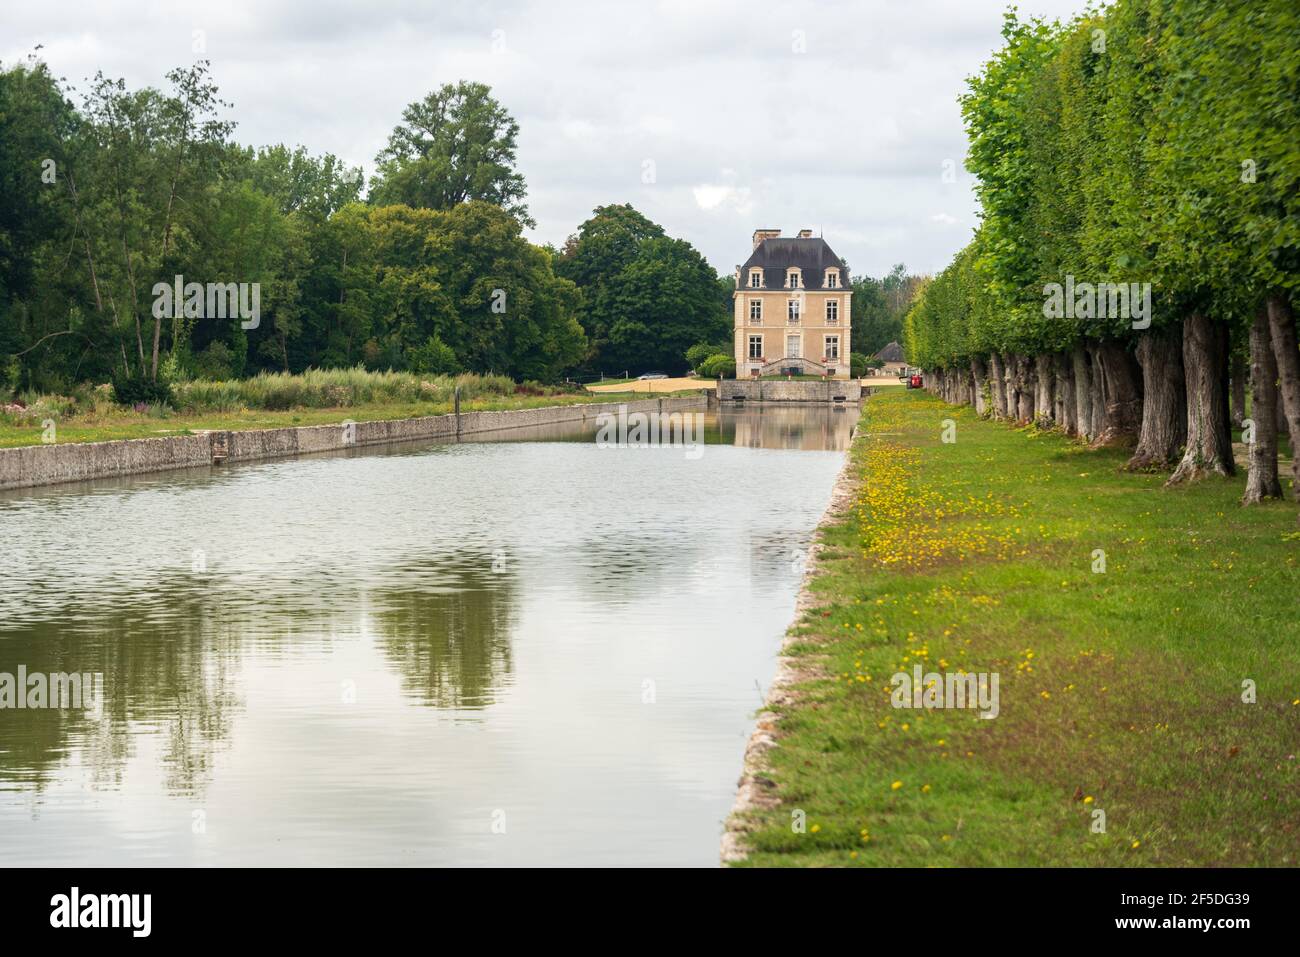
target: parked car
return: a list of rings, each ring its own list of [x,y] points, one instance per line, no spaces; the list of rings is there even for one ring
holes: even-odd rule
[[[908,379],[907,388],[912,389],[918,389],[923,388],[923,378],[921,374],[914,374]]]
[[[666,373],[659,371],[644,373],[638,377],[638,380],[649,380],[666,379],[669,377]]]

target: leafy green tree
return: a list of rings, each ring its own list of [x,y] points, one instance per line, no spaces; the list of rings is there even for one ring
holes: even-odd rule
[[[662,237],[649,239],[641,245],[637,255],[609,284],[609,302],[614,312],[603,359],[615,367],[648,368],[682,371],[685,349],[702,338],[721,339],[728,330],[727,318],[719,312],[716,299],[716,273],[687,241]]]
[[[408,201],[385,206],[361,203],[362,174],[331,157],[281,145],[253,150],[231,143],[218,92],[204,62],[169,72],[170,91],[128,89],[123,81],[96,75],[77,110],[41,63],[0,70],[0,372],[4,386],[61,389],[83,378],[120,383],[124,395],[163,395],[168,377],[230,377],[270,368],[299,372],[311,366],[412,369],[420,372],[493,371],[523,379],[553,381],[584,359],[587,342],[578,318],[581,295],[575,283],[555,275],[555,252],[522,239],[522,181],[511,168],[516,127],[479,84],[460,84],[412,105],[391,143],[382,190],[412,189]],[[260,313],[256,327],[240,328],[245,316],[179,315],[153,307],[153,286],[179,276],[189,283],[247,283],[259,286]]]
[[[554,275],[549,252],[522,239],[519,221],[498,207],[472,200],[444,212],[398,205],[385,207],[347,206],[328,221],[332,241],[321,245],[322,270],[311,280],[319,285],[315,294],[332,304],[312,320],[328,338],[321,364],[346,365],[359,360],[374,368],[412,368],[418,371],[461,370],[506,374],[521,379],[552,381],[581,360],[586,341],[577,319],[578,291],[573,284]]]
[[[348,203],[359,201],[364,183],[362,171],[357,167],[346,167],[335,155],[327,153],[316,158],[301,146],[291,150],[283,144],[256,149],[239,149],[245,168],[244,174],[258,190],[274,198],[283,214],[299,213],[315,224],[321,222]]]
[[[734,357],[724,354],[714,354],[706,359],[699,368],[700,376],[707,378],[734,378],[736,373],[736,365]]]
[[[79,118],[44,64],[36,62],[0,70],[0,359],[8,388],[31,387],[59,390],[87,357],[89,370],[107,371],[99,365],[99,357],[110,350],[111,336],[102,322],[95,322],[89,284],[82,290],[74,263],[82,257],[84,242],[67,192],[74,187],[69,175],[67,142],[76,138]]]
[[[569,239],[557,265],[558,274],[574,281],[583,292],[582,324],[589,338],[588,368],[685,370],[685,351],[695,343],[727,341],[731,332],[731,298],[723,300],[719,277],[700,254],[686,241],[666,238],[662,228],[628,205],[598,207]]]
[[[851,302],[853,342],[863,353],[870,354],[877,352],[890,342],[901,338],[902,328],[902,314],[893,312],[891,297],[886,294],[882,281],[868,276],[856,276],[850,281],[853,294]]]
[[[685,356],[687,364],[690,368],[698,371],[706,360],[715,355],[731,355],[731,350],[729,346],[706,343],[698,343],[686,350]]]
[[[524,178],[515,168],[518,124],[491,95],[489,87],[479,82],[464,81],[445,85],[406,107],[385,148],[377,155],[378,172],[371,185],[370,201],[379,206],[398,204],[442,210],[470,200],[486,201],[513,213],[523,225],[535,226],[523,201],[526,191]]]

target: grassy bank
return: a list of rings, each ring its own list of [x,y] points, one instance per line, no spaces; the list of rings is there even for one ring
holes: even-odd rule
[[[851,456],[860,483],[852,508],[825,533],[826,550],[811,586],[822,606],[807,615],[790,650],[801,680],[793,702],[777,710],[780,745],[766,754],[774,806],[746,813],[750,865],[1300,865],[1300,543],[1294,502],[1241,509],[1242,480],[1215,480],[1172,492],[1161,488],[1164,476],[1122,474],[1123,452],[1085,449],[1063,437],[986,421],[923,393],[893,391],[870,399]],[[890,676],[918,665],[930,672],[998,673],[1000,714],[983,721],[974,710],[894,708]],[[1243,703],[1243,680],[1255,681],[1257,702]],[[940,441],[947,419],[954,420],[956,442]],[[803,834],[791,825],[797,810],[807,815]],[[1105,813],[1105,833],[1094,832],[1098,809]]]
[[[531,383],[518,384],[505,377],[472,375],[423,377],[414,374],[347,369],[341,370],[312,370],[300,375],[274,374],[227,382],[200,381],[177,384],[168,402],[130,407],[115,403],[110,385],[83,389],[71,396],[26,396],[24,406],[6,406],[0,414],[0,448],[41,444],[45,421],[54,421],[58,443],[87,442],[184,434],[207,429],[259,429],[407,418],[443,414],[453,411],[455,388],[461,387],[461,411],[493,411],[621,400],[632,393],[593,393]]]

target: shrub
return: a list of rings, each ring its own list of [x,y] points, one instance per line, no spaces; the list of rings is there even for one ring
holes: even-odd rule
[[[231,378],[234,373],[235,356],[229,347],[223,342],[215,340],[202,352],[194,360],[194,370],[197,378],[212,380],[223,380]]]
[[[691,347],[686,351],[685,358],[691,369],[701,371],[704,363],[713,356],[720,354],[726,356],[730,354],[730,348],[706,343],[700,343]]]
[[[15,393],[18,389],[21,381],[22,367],[18,356],[11,356],[0,371],[0,397],[7,397]]]
[[[78,411],[78,401],[76,397],[51,394],[41,394],[29,391],[23,394],[17,402],[0,404],[0,420],[7,424],[28,425],[42,422],[47,419],[63,420],[72,416]]]
[[[859,353],[850,353],[850,374],[854,377],[861,377],[866,375],[869,368],[871,368],[871,360],[866,355]]]
[[[456,386],[460,386],[463,400],[490,395],[510,396],[517,390],[514,381],[507,376],[488,376],[466,373],[457,376],[437,375],[419,375],[409,372],[369,371],[360,366],[351,369],[307,370],[301,374],[263,373],[247,379],[218,382],[195,381],[177,385],[174,390],[176,407],[185,412],[221,411],[242,408],[282,411],[297,408],[333,408],[380,402],[407,403],[450,403]]]
[[[140,404],[152,405],[169,402],[172,396],[170,383],[164,377],[154,381],[142,376],[126,376],[116,373],[112,382],[114,399],[118,404],[133,406]]]
[[[454,374],[460,371],[460,365],[453,349],[435,335],[431,335],[423,345],[409,351],[408,357],[411,370],[419,373],[439,375]]]
[[[736,364],[732,357],[718,352],[704,360],[698,370],[701,376],[708,378],[734,378],[736,370]]]

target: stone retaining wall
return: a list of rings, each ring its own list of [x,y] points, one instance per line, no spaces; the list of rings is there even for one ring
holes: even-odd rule
[[[857,379],[799,380],[730,380],[724,379],[719,381],[718,399],[723,403],[736,401],[755,402],[805,402],[830,403],[838,401],[849,402],[859,402],[862,396],[862,383]]]
[[[349,431],[340,424],[258,430],[216,431],[192,435],[86,443],[48,444],[0,450],[0,490],[38,486],[175,469],[210,466],[221,459],[238,462],[340,450],[351,447],[417,440],[442,439],[502,430],[584,421],[625,406],[629,412],[676,412],[706,408],[706,397],[695,395],[638,400],[626,403],[593,403],[514,410],[460,413],[459,418],[454,414],[395,420],[356,422]]]

